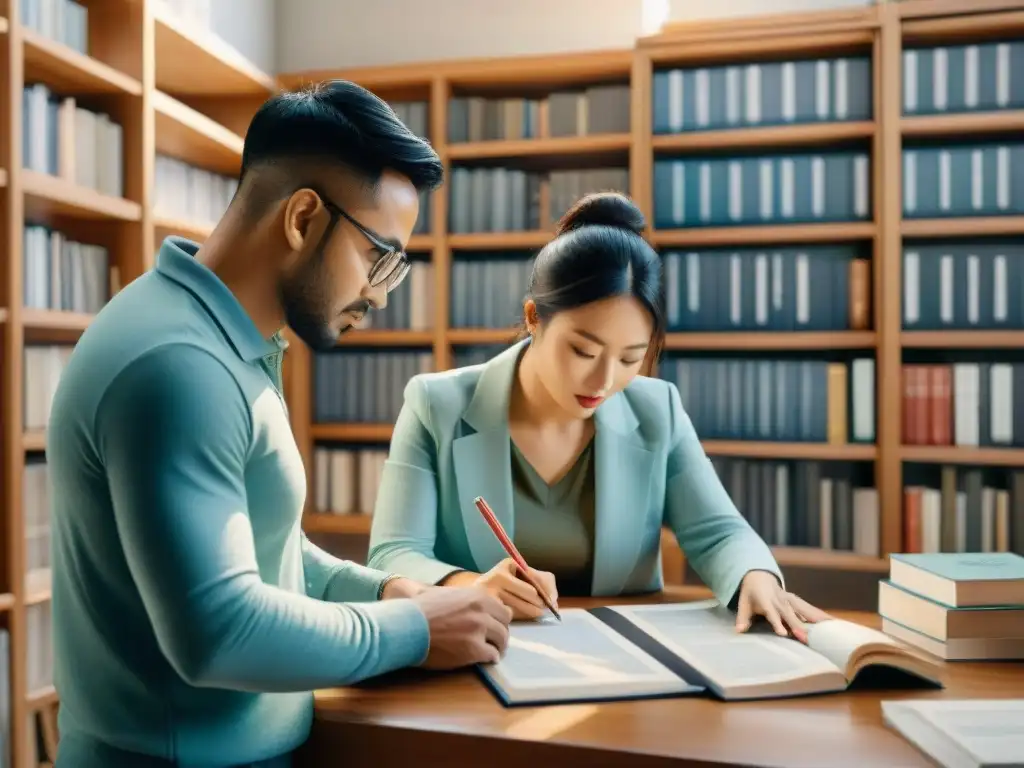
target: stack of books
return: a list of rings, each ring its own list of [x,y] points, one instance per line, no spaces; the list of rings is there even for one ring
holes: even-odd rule
[[[1009,660],[1024,660],[1024,557],[1013,553],[891,554],[889,579],[879,582],[879,610],[883,631],[894,638],[948,661]]]

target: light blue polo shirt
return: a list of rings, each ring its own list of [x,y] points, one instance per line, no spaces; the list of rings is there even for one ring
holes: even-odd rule
[[[197,244],[171,237],[160,248],[156,269],[128,285],[97,316],[79,342],[64,373],[53,404],[47,440],[52,517],[55,682],[61,700],[59,768],[142,768],[165,765],[210,768],[256,763],[289,753],[307,738],[312,721],[313,689],[346,684],[422,661],[429,646],[428,627],[422,612],[409,600],[376,601],[384,573],[333,558],[309,543],[299,527],[307,483],[281,393],[282,341],[263,338],[245,311],[216,275],[194,259]]]

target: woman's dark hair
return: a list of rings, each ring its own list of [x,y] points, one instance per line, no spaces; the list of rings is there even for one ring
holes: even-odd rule
[[[664,340],[665,324],[662,300],[662,266],[660,256],[642,236],[645,225],[644,215],[628,197],[613,191],[586,195],[574,204],[558,224],[556,237],[539,252],[534,265],[526,298],[534,300],[539,320],[544,321],[559,313],[608,298],[627,295],[636,298],[650,313],[655,327],[644,369],[649,370],[660,354]]]

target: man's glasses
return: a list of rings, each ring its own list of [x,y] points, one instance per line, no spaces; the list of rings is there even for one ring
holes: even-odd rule
[[[332,202],[318,190],[314,190],[319,196],[325,207],[335,219],[340,216],[354,226],[371,244],[381,254],[372,266],[368,275],[368,281],[373,288],[385,284],[389,292],[399,285],[410,271],[410,262],[405,252],[366,227],[340,207]]]

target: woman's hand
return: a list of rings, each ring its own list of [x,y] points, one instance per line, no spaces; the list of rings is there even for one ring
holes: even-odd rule
[[[764,571],[750,571],[744,578],[741,585],[736,624],[737,631],[744,632],[748,630],[753,619],[758,616],[766,618],[778,635],[786,637],[791,633],[799,641],[807,643],[807,633],[804,627],[804,623],[815,623],[833,618],[828,614],[798,597],[783,590],[774,574]]]
[[[513,620],[538,618],[546,613],[547,609],[534,587],[518,576],[518,567],[511,558],[506,558],[489,571],[477,577],[475,584],[484,588],[493,595],[497,597],[507,606],[513,610]],[[530,569],[532,577],[541,585],[552,604],[557,608],[557,592],[553,573]]]

